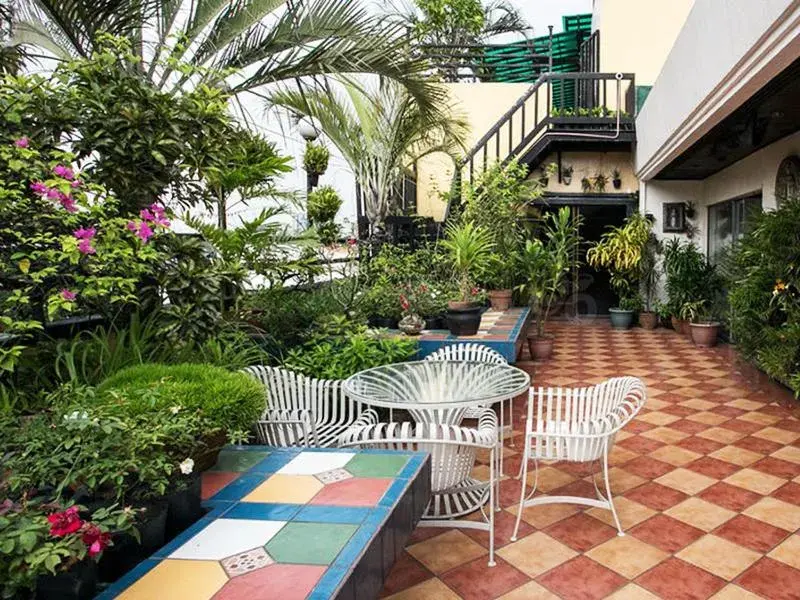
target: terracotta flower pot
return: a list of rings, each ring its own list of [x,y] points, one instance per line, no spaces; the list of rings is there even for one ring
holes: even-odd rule
[[[675,331],[680,334],[689,336],[690,332],[689,321],[681,319],[675,316],[671,316],[671,322],[672,326]]]
[[[512,302],[512,289],[504,289],[502,290],[493,290],[488,292],[488,296],[492,310],[503,311],[510,309]]]
[[[651,312],[641,312],[639,315],[639,320],[640,324],[644,329],[648,330],[652,330],[656,328],[658,324],[658,317],[657,313]]]
[[[691,323],[690,326],[691,337],[696,346],[705,347],[714,347],[717,343],[718,335],[720,324],[716,322],[708,322],[706,323]]]
[[[553,352],[554,341],[552,337],[548,336],[544,336],[540,337],[534,333],[527,336],[527,341],[531,358],[534,360],[547,360],[552,356]]]

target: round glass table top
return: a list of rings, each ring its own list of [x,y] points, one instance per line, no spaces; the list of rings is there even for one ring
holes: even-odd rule
[[[525,392],[530,385],[530,377],[526,372],[510,365],[463,361],[415,361],[375,367],[358,373],[345,380],[344,389],[347,395],[367,404],[386,407],[423,407],[427,408],[442,407],[458,408],[504,400]]]

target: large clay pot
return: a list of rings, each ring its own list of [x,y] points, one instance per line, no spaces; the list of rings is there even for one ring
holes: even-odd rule
[[[505,289],[503,290],[493,290],[488,292],[488,296],[490,303],[492,309],[498,311],[506,311],[511,307],[512,301],[512,289]]]
[[[719,322],[708,322],[706,323],[691,323],[690,325],[691,337],[695,345],[702,347],[712,347],[717,344],[718,334],[720,326]]]
[[[681,319],[675,316],[672,316],[671,319],[672,326],[675,331],[683,335],[690,336],[690,324],[688,320]]]
[[[446,316],[448,328],[453,335],[460,336],[468,336],[475,335],[479,328],[481,320],[481,307],[475,303],[463,302],[449,302]]]
[[[656,328],[658,324],[658,314],[653,312],[641,312],[639,315],[639,322],[642,327],[647,330],[652,330]]]
[[[548,336],[539,336],[534,333],[527,335],[527,341],[530,355],[533,360],[547,360],[552,356],[553,352],[554,341],[552,337]]]
[[[619,330],[627,330],[632,326],[635,314],[635,312],[630,310],[624,310],[616,308],[609,309],[612,328]]]

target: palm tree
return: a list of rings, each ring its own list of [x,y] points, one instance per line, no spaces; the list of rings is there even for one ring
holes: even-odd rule
[[[26,51],[22,45],[18,44],[8,43],[11,35],[14,14],[12,8],[9,4],[0,4],[0,75],[5,74],[14,74],[18,73],[27,55]]]
[[[141,70],[155,85],[166,89],[194,83],[178,66],[182,63],[198,68],[230,73],[226,80],[234,93],[249,90],[268,84],[319,75],[351,73],[372,73],[391,78],[403,84],[422,105],[437,101],[430,96],[431,84],[419,76],[426,70],[424,61],[410,56],[403,26],[372,16],[359,0],[19,0],[14,35],[17,42],[44,48],[58,58],[88,57],[98,48],[98,33],[104,32],[130,39],[139,56]]]
[[[334,89],[330,86],[309,90],[284,89],[273,94],[272,102],[297,114],[311,117],[318,123],[321,130],[339,150],[350,167],[365,199],[365,211],[374,235],[382,230],[385,218],[390,214],[394,203],[394,190],[404,175],[417,160],[432,153],[442,152],[455,159],[462,153],[468,128],[466,122],[446,104],[431,108],[422,107],[405,87],[392,80],[381,79],[376,88],[370,91],[349,82],[343,82]]]

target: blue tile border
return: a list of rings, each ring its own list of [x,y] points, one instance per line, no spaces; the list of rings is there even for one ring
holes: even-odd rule
[[[95,597],[94,600],[109,600],[114,598],[147,573],[157,566],[162,561],[150,558],[143,561],[111,585],[104,591]]]
[[[358,524],[362,523],[373,509],[368,507],[331,506],[325,505],[297,505],[300,506],[299,510],[293,518],[294,522],[310,522],[329,523]]]
[[[259,503],[245,502],[240,502],[235,504],[223,514],[225,519],[233,519],[266,520],[281,521],[288,521],[293,519],[303,505],[293,504]]]

